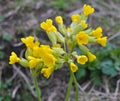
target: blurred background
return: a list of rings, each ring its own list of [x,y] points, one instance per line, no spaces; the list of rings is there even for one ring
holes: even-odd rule
[[[84,66],[79,66],[79,71],[75,74],[78,81],[79,87],[79,101],[120,101],[120,92],[119,90],[120,84],[120,29],[120,0],[0,0],[0,101],[37,101],[36,95],[32,79],[30,72],[27,68],[24,68],[17,64],[15,65],[8,65],[10,53],[14,50],[20,57],[24,53],[25,47],[21,42],[20,38],[28,36],[33,35],[41,42],[45,44],[49,44],[50,43],[44,31],[40,29],[39,24],[44,21],[48,18],[54,19],[57,15],[61,15],[64,19],[64,23],[68,26],[71,21],[70,19],[71,15],[80,13],[82,12],[82,8],[84,4],[89,4],[95,8],[95,13],[91,15],[88,20],[89,26],[95,28],[99,26],[103,27],[103,32],[104,36],[108,36],[108,40],[107,47],[102,48],[97,45],[93,45],[89,46],[97,57],[97,60],[91,63],[89,63]],[[69,79],[69,74],[68,70],[65,65],[62,69],[55,71],[49,80],[47,80],[40,75],[39,79],[38,79],[43,101],[64,101],[68,83]],[[70,101],[74,101],[75,94],[75,90],[73,86],[71,93]]]

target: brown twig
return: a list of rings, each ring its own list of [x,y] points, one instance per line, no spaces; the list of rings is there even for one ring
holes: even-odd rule
[[[20,70],[20,66],[19,68],[15,66],[17,65],[14,65],[16,64],[12,65],[14,70],[16,70],[16,71],[24,80],[28,86],[29,90],[30,90],[32,95],[35,97],[37,97],[35,92],[31,87],[30,82],[26,75]]]

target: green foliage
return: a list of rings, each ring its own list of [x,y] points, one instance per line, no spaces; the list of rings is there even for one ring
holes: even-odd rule
[[[78,79],[84,77],[86,74],[86,69],[79,64],[77,64],[79,67],[78,71],[75,73],[76,78]]]
[[[0,101],[12,101],[13,99],[12,100],[11,90],[12,84],[12,80],[8,78],[6,78],[5,81],[2,81],[1,79],[0,84]],[[20,91],[16,93],[16,98],[15,96],[14,101],[34,101],[35,100],[32,96],[30,92],[29,92],[24,89],[20,90]]]
[[[11,96],[11,92],[10,94],[8,90],[12,84],[12,83],[10,79],[6,79],[5,81],[0,81],[0,92],[1,90],[0,95],[3,95],[1,96],[0,97],[0,101],[11,101],[12,100]]]
[[[68,4],[69,3],[63,0],[57,0],[54,2],[54,6],[59,9],[63,9],[67,8]],[[66,3],[65,4],[65,2],[66,2]]]
[[[108,47],[103,48],[105,47],[100,48],[96,53],[96,55],[97,59],[95,61],[85,64],[87,65],[82,66],[78,65],[79,69],[76,73],[76,77],[77,79],[86,78],[84,77],[92,78],[92,79],[94,83],[94,84],[99,85],[102,83],[102,76],[106,76],[115,77],[120,70],[120,47],[118,47],[114,45],[109,43],[107,46]]]
[[[2,36],[3,40],[7,41],[11,41],[12,37],[10,34],[6,33],[5,32]]]
[[[102,83],[101,78],[101,71],[99,70],[93,70],[92,72],[91,70],[91,75],[90,76],[92,79],[94,84],[96,85],[100,85]]]
[[[0,22],[4,21],[4,17],[2,16],[0,16]]]
[[[103,74],[110,75],[112,77],[116,76],[117,75],[117,71],[114,66],[114,65],[111,60],[106,60],[108,61],[103,61],[100,65],[101,69]]]
[[[58,9],[67,9],[72,2],[74,0],[56,0],[54,1],[53,2],[53,6]]]
[[[4,58],[4,54],[1,50],[0,52],[0,59],[3,59]]]

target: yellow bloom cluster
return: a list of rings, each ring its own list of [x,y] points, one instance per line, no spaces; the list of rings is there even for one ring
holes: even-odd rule
[[[82,65],[86,64],[88,61],[91,62],[95,60],[96,58],[96,56],[90,52],[89,48],[86,46],[90,43],[98,43],[103,46],[106,46],[107,37],[106,36],[104,37],[102,33],[102,29],[101,27],[97,27],[96,29],[89,28],[89,26],[87,23],[87,19],[90,14],[94,13],[94,8],[89,5],[86,5],[86,3],[83,7],[83,12],[80,14],[75,14],[71,16],[71,18],[72,22],[71,22],[70,26],[65,26],[63,20],[64,19],[60,16],[57,16],[55,19],[56,23],[58,24],[58,28],[57,28],[53,25],[53,21],[51,19],[47,19],[46,21],[41,23],[40,26],[43,30],[45,30],[47,34],[49,39],[52,43],[51,47],[48,45],[44,45],[34,40],[36,39],[32,36],[29,36],[25,38],[21,38],[21,40],[25,45],[26,46],[25,59],[22,59],[18,57],[17,56],[14,52],[11,53],[10,60],[9,64],[15,64],[13,63],[19,62],[21,65],[29,67],[30,69],[34,69],[37,70],[37,73],[41,73],[42,74],[47,78],[49,78],[53,71],[56,70],[61,67],[64,63],[68,63],[70,65],[70,69],[72,72],[76,72],[79,68],[76,64],[76,62]],[[82,53],[76,52],[76,47],[78,47]]]
[[[40,68],[41,73],[43,73],[43,75],[47,78],[49,78],[50,74],[51,75],[52,71],[54,71],[55,62],[57,61],[56,57],[54,57],[53,52],[53,51],[50,47],[49,45],[40,45],[40,43],[38,41],[34,42],[34,38],[33,36],[29,36],[25,38],[21,38],[21,41],[25,44],[27,49],[25,55],[26,57],[27,58],[23,60],[23,59],[18,58],[17,55],[13,52],[11,53],[10,60],[9,64],[15,64],[13,63],[19,62],[20,64],[24,66],[25,63],[28,62],[28,66],[31,70],[32,69]],[[49,70],[51,73],[48,73]],[[26,60],[27,61],[23,61],[25,60]],[[50,68],[52,69],[47,69]],[[44,71],[47,70],[46,72]],[[46,74],[47,73],[49,74]]]

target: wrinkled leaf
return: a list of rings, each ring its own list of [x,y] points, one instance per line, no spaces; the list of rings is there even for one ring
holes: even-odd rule
[[[4,21],[4,17],[2,16],[0,16],[0,22]]]
[[[77,78],[77,80],[85,76],[86,74],[86,69],[83,67],[79,65],[78,64],[79,69],[78,70],[75,74],[76,78]]]
[[[0,52],[0,59],[3,59],[4,58],[4,54],[1,50]]]
[[[97,85],[101,85],[102,84],[101,75],[100,77],[101,73],[101,72],[96,69],[97,70],[91,71],[91,75],[90,75],[92,79],[94,84]]]
[[[6,33],[4,33],[2,37],[3,37],[3,39],[7,41],[11,41],[12,37],[10,34]]]
[[[109,61],[105,61],[101,63],[102,72],[107,75],[111,75],[109,76],[113,77],[117,75],[117,72],[112,62],[113,61],[107,60]]]

